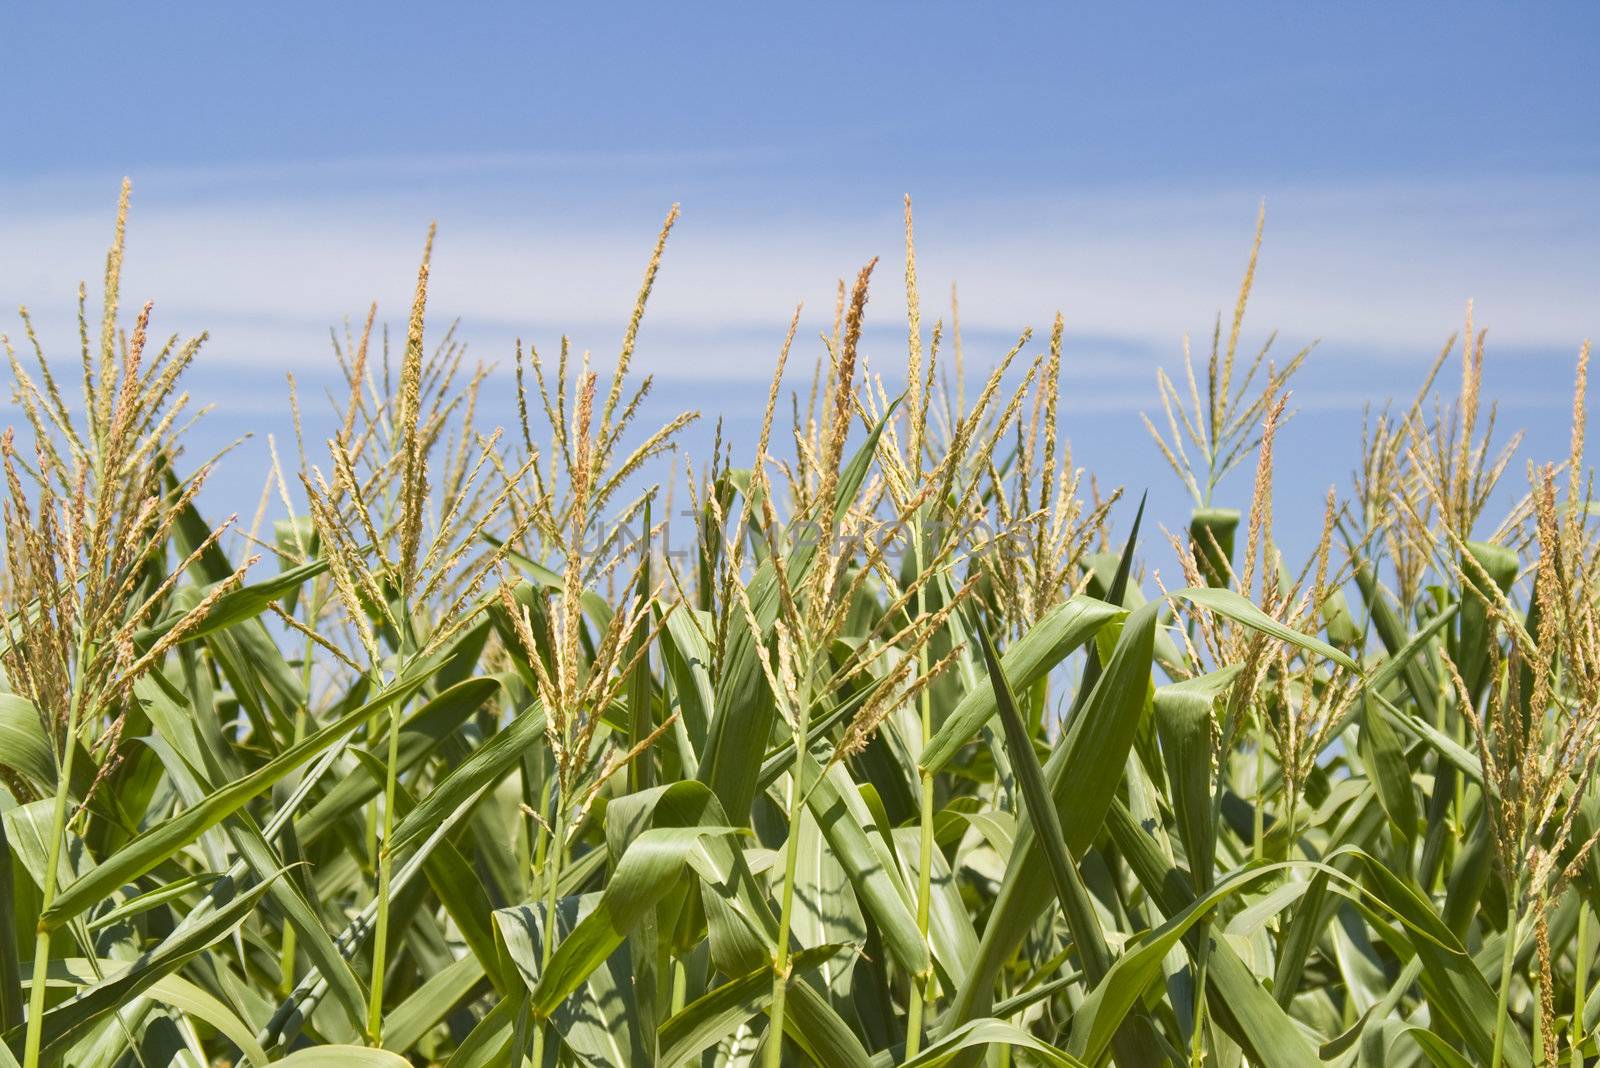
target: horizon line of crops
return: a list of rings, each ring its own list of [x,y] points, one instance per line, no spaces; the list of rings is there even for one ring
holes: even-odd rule
[[[1481,395],[1485,342],[1469,314],[1407,406],[1368,411],[1348,489],[1328,488],[1319,540],[1305,560],[1286,559],[1274,538],[1275,446],[1306,351],[1240,348],[1263,229],[1259,221],[1231,319],[1218,316],[1208,356],[1159,373],[1150,440],[1194,504],[1187,531],[1150,531],[1138,506],[1076,466],[1060,416],[1063,318],[1036,352],[1029,330],[969,383],[958,308],[925,327],[906,199],[904,389],[892,392],[861,346],[877,259],[840,287],[810,380],[786,386],[801,310],[784,337],[753,453],[723,441],[682,473],[695,535],[690,552],[665,552],[663,475],[695,413],[638,426],[651,383],[630,370],[640,326],[678,209],[668,213],[609,374],[563,339],[553,356],[515,345],[516,424],[486,431],[477,410],[488,367],[469,364],[453,329],[429,345],[430,229],[398,352],[376,314],[334,342],[344,386],[326,442],[304,441],[294,393],[295,454],[272,452],[263,503],[249,529],[204,518],[197,496],[224,456],[188,468],[182,443],[197,414],[182,384],[205,339],[153,336],[149,303],[124,327],[119,294],[129,196],[124,185],[96,324],[80,286],[80,362],[69,377],[45,355],[25,308],[21,344],[4,339],[21,424],[2,435],[5,635],[0,653],[0,1066],[79,1065],[856,1065],[1575,1065],[1595,1056],[1600,994],[1591,980],[1600,824],[1600,618],[1592,471],[1584,461],[1589,345],[1578,352],[1569,454],[1527,467],[1527,490],[1493,518],[1521,438],[1496,443],[1494,405]],[[1144,563],[1163,539],[1178,562],[1175,583]],[[1248,500],[1222,497],[1224,478],[1254,467]]]

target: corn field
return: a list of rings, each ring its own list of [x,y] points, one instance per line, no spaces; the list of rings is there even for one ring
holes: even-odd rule
[[[861,344],[870,291],[899,288],[874,261],[840,287],[831,332],[782,339],[759,437],[687,458],[678,439],[699,413],[641,426],[650,380],[632,373],[635,342],[677,209],[661,231],[614,367],[518,344],[506,371],[477,366],[426,316],[432,232],[393,356],[374,307],[337,345],[330,438],[274,450],[262,514],[250,525],[203,516],[201,490],[232,457],[196,462],[183,447],[198,410],[182,384],[205,339],[160,338],[148,304],[131,317],[121,305],[126,186],[96,312],[81,288],[78,363],[45,352],[26,310],[7,342],[15,425],[4,434],[4,635],[0,684],[0,1066],[347,1065],[1063,1066],[1582,1065],[1596,1055],[1600,805],[1600,535],[1584,448],[1587,345],[1577,354],[1570,454],[1526,464],[1480,391],[1485,343],[1469,316],[1409,401],[1371,409],[1350,442],[1351,484],[1330,488],[1311,554],[1290,559],[1274,536],[1274,449],[1305,354],[1240,348],[1261,227],[1232,314],[1219,316],[1208,352],[1158,376],[1145,426],[1125,447],[1158,450],[1174,475],[1151,492],[1193,498],[1188,529],[1152,528],[1141,501],[1075,468],[1061,411],[1064,323],[966,367],[957,308],[923,311],[906,200],[904,359],[873,366]],[[479,393],[514,374],[517,423],[504,431],[479,426]],[[1246,497],[1224,499],[1224,476],[1254,472]]]

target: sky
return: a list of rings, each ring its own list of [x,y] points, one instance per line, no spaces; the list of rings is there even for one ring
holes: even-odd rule
[[[0,15],[0,303],[32,308],[49,350],[74,358],[73,297],[79,278],[97,279],[120,178],[134,180],[127,300],[155,299],[158,328],[212,334],[193,389],[218,407],[206,434],[286,433],[285,373],[315,385],[332,374],[327,330],[378,301],[382,318],[401,323],[428,222],[438,220],[431,308],[439,324],[457,317],[475,355],[505,364],[518,337],[548,352],[564,332],[603,363],[612,359],[659,222],[673,203],[683,206],[640,342],[638,368],[657,376],[660,411],[697,408],[748,443],[784,327],[803,301],[807,363],[832,315],[834,280],[883,257],[868,319],[867,352],[886,370],[903,361],[902,196],[913,196],[926,318],[942,315],[951,283],[959,284],[969,367],[998,357],[1026,325],[1044,337],[1057,310],[1067,320],[1066,429],[1083,464],[1169,502],[1157,515],[1176,526],[1188,503],[1138,429],[1138,412],[1156,413],[1155,369],[1176,367],[1186,333],[1202,348],[1239,284],[1259,203],[1267,203],[1266,237],[1244,340],[1252,350],[1277,329],[1276,353],[1318,344],[1298,382],[1281,455],[1298,466],[1285,513],[1317,509],[1328,483],[1349,484],[1364,403],[1406,397],[1473,299],[1477,324],[1489,327],[1488,390],[1503,402],[1502,424],[1528,427],[1530,457],[1562,451],[1578,344],[1600,327],[1600,95],[1592,75],[1600,12],[1596,4],[1076,5],[885,3],[861,5],[191,4],[8,5]],[[261,435],[230,460],[229,477],[258,487]]]

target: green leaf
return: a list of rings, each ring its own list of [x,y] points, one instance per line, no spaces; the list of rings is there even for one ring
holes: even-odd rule
[[[627,947],[620,938],[610,951],[600,958],[554,1006],[546,1018],[577,1061],[592,1068],[648,1062],[647,1036],[639,1018],[633,984],[635,968]],[[546,974],[542,965],[548,931],[543,901],[495,912],[495,919],[508,953],[530,991],[537,990]],[[563,898],[557,902],[555,927],[557,952],[569,942],[577,930],[593,916],[602,899],[601,893]]]
[[[916,1057],[902,1063],[902,1068],[938,1068],[949,1063],[965,1050],[996,1045],[1005,1045],[1026,1051],[1053,1068],[1085,1068],[1084,1062],[1065,1052],[1043,1042],[1019,1027],[999,1019],[983,1018],[966,1022],[920,1052]]]
[[[385,1048],[398,1052],[404,1052],[413,1048],[427,1032],[444,1020],[485,978],[484,964],[474,955],[469,954],[457,959],[430,977],[385,1016],[382,1035]]]
[[[1415,838],[1419,819],[1411,776],[1411,769],[1399,737],[1379,703],[1364,695],[1362,701],[1362,727],[1358,742],[1359,751],[1369,779],[1376,789],[1379,802],[1402,841],[1409,844]]]
[[[45,733],[38,711],[31,702],[15,694],[0,693],[0,764],[23,776],[43,793],[53,793],[57,780],[56,761],[52,743]]]
[[[1216,835],[1212,765],[1212,737],[1215,700],[1227,691],[1242,669],[1242,665],[1230,665],[1209,674],[1156,689],[1153,700],[1155,722],[1170,790],[1169,798],[1196,892],[1206,891],[1212,884]]]
[[[323,1045],[294,1052],[276,1063],[287,1068],[411,1068],[411,1061],[387,1050],[351,1045]]]
[[[508,985],[497,954],[492,927],[492,908],[480,879],[451,840],[444,836],[433,836],[427,854],[420,858],[426,878],[478,964],[480,974],[486,973],[502,993]],[[371,781],[382,783],[386,774],[386,766],[374,756],[358,750],[354,752]],[[417,807],[410,790],[404,782],[396,782],[396,816],[403,819]],[[452,820],[461,820],[462,814],[452,813]]]
[[[1007,743],[1026,807],[1024,830],[1030,829],[1043,852],[1084,973],[1095,983],[1107,975],[1111,956],[1091,897],[1070,854],[1054,802],[1027,731],[987,630],[979,626],[977,630]],[[1161,1049],[1148,1019],[1138,1018],[1132,1028],[1117,1035],[1119,1059],[1131,1063],[1157,1063],[1161,1057]],[[1111,1026],[1115,1032],[1122,1022],[1120,1014]]]
[[[196,641],[258,616],[272,603],[291,594],[307,581],[325,572],[328,567],[327,559],[318,559],[283,571],[263,582],[242,586],[221,595],[198,624],[180,639],[186,643]],[[182,619],[185,613],[180,610],[141,632],[135,637],[135,643],[153,642],[165,634]],[[197,592],[202,596],[212,587],[201,587]]]
[[[1107,624],[1126,615],[1125,610],[1084,595],[1077,595],[1048,611],[1018,640],[1010,645],[1001,658],[1002,671],[1014,690],[1025,691],[1096,634]],[[929,773],[940,771],[996,712],[996,699],[992,687],[976,686],[968,691],[930,740],[920,760],[922,770]]]
[[[24,1021],[24,1016],[18,934],[17,890],[26,885],[26,877],[15,871],[15,859],[6,830],[4,820],[0,818],[0,1032]]]
[[[307,953],[324,975],[352,1025],[358,1028],[364,1024],[367,990],[338,951],[317,913],[300,892],[293,880],[273,878],[282,863],[248,812],[241,810],[226,818],[222,824],[244,867],[269,887],[269,897],[298,934]],[[204,784],[173,750],[160,738],[144,739],[159,754],[186,800],[194,801],[204,797]],[[230,873],[229,883],[213,882],[212,892],[225,888],[243,872]]]
[[[476,677],[457,683],[440,693],[407,717],[401,725],[399,770],[408,771],[427,759],[473,714],[502,690],[499,680],[491,677]],[[375,783],[369,776],[355,775],[341,778],[297,824],[297,832],[303,846],[319,840],[337,820],[358,817],[363,804],[382,793],[382,779]],[[410,840],[410,836],[396,838],[397,848]]]
[[[160,906],[183,898],[197,890],[204,889],[223,877],[217,873],[207,872],[184,877],[150,892],[130,898],[122,904],[95,917],[88,923],[87,930],[94,931],[116,924]]]
[[[426,678],[414,678],[390,687],[381,696],[350,712],[247,775],[213,791],[202,803],[144,832],[85,875],[65,886],[40,921],[49,929],[55,929],[108,896],[115,888],[148,872],[306,762],[347,737],[349,733],[395,701],[402,700],[422,685]]]
[[[914,975],[928,968],[928,950],[915,921],[913,892],[902,871],[892,843],[879,834],[857,788],[842,764],[833,764],[821,775],[817,761],[808,755],[797,766],[810,815],[815,819],[836,861],[844,868],[864,912],[874,920],[889,952],[901,966]],[[964,962],[950,961],[950,966],[957,975],[963,970]]]
[[[484,788],[497,782],[515,766],[526,748],[537,743],[544,736],[546,719],[542,708],[535,703],[519,713],[487,742],[477,747],[418,801],[418,806],[395,827],[391,848],[396,851],[409,846],[426,836],[470,798]]]
[[[641,833],[625,852],[594,909],[558,944],[547,969],[542,970],[532,991],[531,1006],[536,1018],[548,1017],[555,1007],[582,984],[586,977],[620,946],[630,931],[641,922],[686,870],[688,856],[705,836],[732,832],[731,828],[691,827],[687,828],[656,828]],[[503,932],[508,924],[526,924],[530,921],[526,905],[518,909],[497,911],[496,915]]]
[[[672,682],[684,731],[693,753],[698,753],[705,743],[707,726],[714,714],[714,701],[711,669],[714,659],[704,633],[715,626],[709,616],[685,605],[668,614],[658,608],[658,619],[664,619],[661,640],[663,659]],[[688,773],[692,775],[698,766],[698,760],[684,764]]]
[[[1369,856],[1361,855],[1375,896],[1402,921],[1411,935],[1409,948],[1423,961],[1419,980],[1432,1010],[1457,1033],[1480,1063],[1492,1061],[1492,1029],[1496,1014],[1496,994],[1458,939],[1422,894],[1384,864]],[[1533,1056],[1517,1027],[1509,1027],[1505,1038],[1502,1063],[1509,1068],[1530,1068]]]
[[[759,660],[765,635],[753,633],[746,613],[733,612],[728,626],[719,675],[716,680],[714,717],[708,725],[705,746],[700,756],[697,778],[712,788],[728,815],[743,820],[755,797],[760,769],[774,726],[774,707]],[[864,481],[878,442],[899,401],[894,402],[841,472],[834,504],[836,517],[849,507]],[[748,597],[756,624],[764,630],[772,625],[778,609],[777,577],[770,561],[763,561],[750,579]],[[814,539],[802,539],[785,565],[791,582],[798,582],[808,572],[815,555]]]
[[[651,634],[648,626],[641,625],[636,628],[620,660],[624,665],[633,664],[625,685],[626,700],[630,714],[629,727],[629,748],[641,750],[628,765],[628,788],[631,793],[653,785],[655,754],[644,749],[646,741],[654,729],[652,696],[654,687],[647,647]],[[650,557],[651,510],[648,497],[644,505],[642,520],[644,535],[639,550],[641,560],[634,596],[639,605],[649,605],[652,599]]]
[[[502,998],[485,1014],[452,1054],[445,1068],[499,1068],[509,1062],[509,1046],[512,1038],[514,1022],[526,1007],[526,996]]]
[[[256,1041],[252,1029],[226,1004],[200,987],[177,975],[168,975],[148,985],[141,994],[145,997],[163,1003],[214,1028],[242,1051],[246,1060],[254,1065],[265,1066],[270,1058]],[[63,981],[82,987],[92,986],[108,973],[114,975],[128,967],[128,962],[104,959],[91,962],[81,957],[51,962],[48,982],[55,986]],[[0,1051],[10,1052],[3,1044]]]
[[[1447,1042],[1435,1034],[1419,1026],[1412,1026],[1404,1029],[1402,1033],[1412,1038],[1424,1052],[1435,1068],[1472,1068],[1472,1064],[1459,1053]]]
[[[1067,846],[1074,857],[1081,856],[1098,834],[1121,778],[1148,700],[1155,630],[1161,605],[1159,601],[1146,604],[1127,617],[1117,643],[1094,690],[1068,728],[1065,740],[1055,748],[1043,770]],[[1050,878],[1042,871],[1040,845],[1029,823],[1022,827],[980,944],[979,955],[944,1019],[946,1035],[966,1021],[985,1015],[992,1002],[997,976],[1050,898]]]
[[[1261,1068],[1318,1068],[1320,1060],[1301,1030],[1259,981],[1227,941],[1216,937],[1211,942],[1207,969],[1208,1007],[1211,1014]],[[1162,848],[1164,833],[1159,826],[1138,822],[1121,801],[1113,801],[1106,823],[1110,836],[1144,890],[1166,916],[1177,916],[1197,900],[1189,880],[1172,864],[1170,852]]]
[[[1092,989],[1074,1014],[1069,1050],[1090,1063],[1098,1063],[1107,1049],[1123,1019],[1138,1002],[1144,992],[1160,975],[1163,960],[1188,931],[1223,900],[1264,875],[1289,865],[1271,865],[1257,869],[1248,869],[1220,883],[1123,953],[1102,980]]]
[[[664,1021],[659,1031],[660,1055],[658,1068],[677,1068],[697,1061],[701,1054],[765,1010],[773,995],[773,975],[771,966],[759,968],[717,986]],[[845,947],[837,945],[817,945],[791,956],[791,991],[795,984],[805,982],[804,975],[838,956]]]
[[[41,1047],[47,1050],[57,1050],[79,1037],[106,1014],[117,1011],[160,979],[176,970],[243,922],[267,891],[270,883],[264,882],[238,895],[219,908],[189,917],[156,947],[142,954],[125,970],[100,982],[47,1011],[41,1023]],[[23,1028],[18,1025],[6,1033],[5,1041],[15,1049],[22,1040]]]
[[[1171,597],[1185,600],[1223,616],[1260,633],[1329,659],[1353,671],[1360,671],[1359,665],[1347,654],[1318,638],[1295,631],[1268,615],[1246,598],[1231,590],[1206,587],[1190,587],[1171,593]]]

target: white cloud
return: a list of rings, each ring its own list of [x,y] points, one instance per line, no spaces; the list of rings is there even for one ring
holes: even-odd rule
[[[427,219],[440,219],[431,304],[440,316],[460,316],[477,352],[499,358],[517,333],[549,346],[563,329],[604,360],[614,351],[668,194],[657,197],[648,187],[651,168],[702,175],[677,184],[707,190],[706,161],[510,157],[423,161],[392,169],[359,161],[314,168],[159,175],[140,184],[131,228],[127,304],[154,296],[164,328],[212,330],[215,359],[248,366],[325,366],[327,326],[377,300],[391,323],[402,320]],[[1573,177],[1442,182],[1430,178],[1270,190],[1267,239],[1250,318],[1251,337],[1277,326],[1286,347],[1320,338],[1343,359],[1425,360],[1458,324],[1468,296],[1500,348],[1567,350],[1596,330],[1600,293],[1598,181]],[[950,278],[960,280],[964,328],[996,346],[1030,323],[1042,333],[1059,307],[1080,347],[1110,354],[1078,377],[1089,388],[1147,381],[1152,359],[1170,360],[1187,330],[1205,344],[1215,312],[1230,305],[1247,252],[1257,191],[1146,187],[963,199],[927,196],[917,201],[920,266],[927,321],[943,313]],[[639,357],[641,368],[684,376],[764,377],[795,301],[805,300],[813,331],[832,319],[834,281],[874,254],[882,256],[871,314],[887,344],[902,313],[899,205],[894,202],[808,208],[786,188],[766,204],[689,195],[652,306]],[[109,229],[109,190],[71,181],[0,189],[0,295],[33,305],[55,352],[74,345],[71,298],[79,278],[95,280]],[[635,175],[593,196],[581,192],[586,166],[602,177],[625,165]],[[417,191],[401,188],[421,175],[452,179]],[[337,176],[335,193],[310,192],[325,175]],[[552,187],[539,178],[553,168],[564,176]]]

